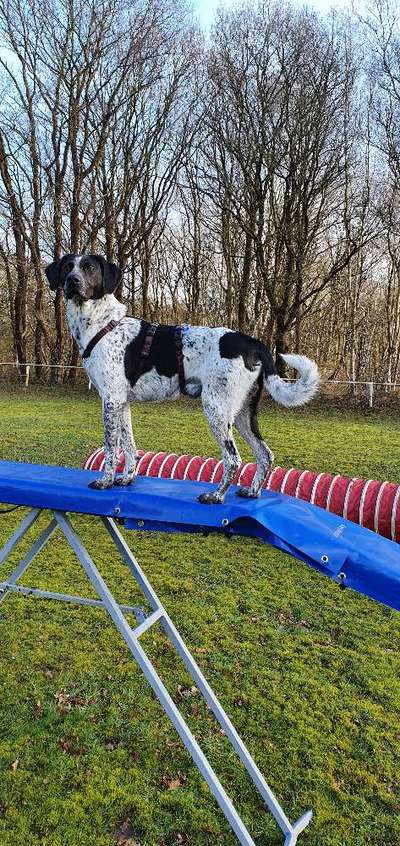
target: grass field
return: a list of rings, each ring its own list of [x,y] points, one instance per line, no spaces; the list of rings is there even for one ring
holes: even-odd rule
[[[252,541],[128,533],[127,538],[167,608],[291,819],[313,806],[316,819],[298,841],[311,846],[400,846],[400,615],[336,585],[293,559]],[[0,607],[0,846],[211,846],[236,843],[215,802],[120,639],[102,611],[12,596]],[[262,428],[279,464],[395,480],[400,478],[399,428],[395,414],[327,410],[316,406],[294,413],[270,407],[262,413]],[[98,397],[31,388],[25,393],[0,391],[0,458],[77,465],[102,438]],[[153,629],[143,641],[168,687],[235,801],[259,846],[283,844],[281,836],[236,759],[169,646]],[[216,454],[198,405],[188,403],[140,406],[132,412],[139,447]],[[92,596],[70,551],[58,536],[28,571],[27,584]],[[73,519],[120,601],[133,603],[142,601],[95,519]],[[21,517],[19,512],[0,516],[0,539],[3,543]],[[5,578],[17,557],[3,569]]]

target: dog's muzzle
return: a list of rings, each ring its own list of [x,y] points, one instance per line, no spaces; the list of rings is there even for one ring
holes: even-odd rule
[[[80,285],[80,280],[78,276],[70,275],[66,278],[65,289],[65,295],[67,299],[71,299],[76,296],[81,296]]]

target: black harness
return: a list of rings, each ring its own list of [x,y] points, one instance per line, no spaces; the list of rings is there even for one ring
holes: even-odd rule
[[[186,383],[184,370],[182,342],[182,327],[176,326],[174,330],[174,341],[177,371],[179,382],[180,394],[187,395]],[[139,355],[138,375],[140,375],[141,368],[140,363],[145,361],[150,355],[152,346],[159,324],[154,324],[143,321],[141,331],[144,335],[143,343]],[[83,353],[82,358],[87,359],[98,342],[121,322],[112,320],[108,324],[101,329],[91,340],[88,344]]]
[[[176,326],[174,330],[174,340],[176,360],[180,391],[182,395],[187,395],[186,385],[183,360],[182,337],[182,327]],[[148,323],[141,353],[141,359],[145,359],[150,355],[151,349],[155,334],[158,328],[159,324],[154,324]]]

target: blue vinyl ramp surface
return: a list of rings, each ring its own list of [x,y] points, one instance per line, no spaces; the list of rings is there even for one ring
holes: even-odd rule
[[[216,486],[204,483],[166,479],[138,477],[133,485],[127,488],[117,486],[106,490],[92,490],[88,484],[96,475],[80,469],[4,461],[0,465],[0,502],[38,508],[117,518],[123,520],[127,529],[173,532],[220,533],[230,536],[238,535],[257,538],[303,561],[340,584],[358,591],[400,611],[400,545],[304,501],[266,490],[258,500],[237,497],[234,487],[229,492],[223,505],[205,505],[196,501],[199,494]]]

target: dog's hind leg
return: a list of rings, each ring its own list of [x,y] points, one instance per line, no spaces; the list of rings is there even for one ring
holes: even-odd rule
[[[256,385],[246,402],[237,416],[235,420],[235,425],[240,434],[250,447],[254,453],[257,463],[256,471],[250,488],[239,488],[237,492],[239,496],[250,497],[259,497],[263,483],[274,460],[273,454],[264,440],[261,434],[258,426],[257,413],[262,387],[259,381],[258,388]]]
[[[205,415],[207,419],[212,432],[222,452],[224,470],[221,482],[217,490],[209,493],[201,494],[198,498],[200,502],[210,504],[223,502],[225,494],[232,482],[236,472],[240,465],[241,461],[233,436],[232,429],[232,423],[230,419],[225,417],[221,409],[222,402],[218,406],[216,401],[211,401],[203,396],[202,400]]]
[[[125,457],[125,466],[123,475],[115,480],[115,484],[126,486],[131,484],[134,480],[137,460],[135,443],[132,428],[132,423],[130,405],[128,402],[123,405],[121,416],[121,424],[120,445]]]
[[[96,479],[88,486],[97,489],[105,489],[113,486],[118,460],[118,449],[121,433],[121,421],[123,404],[108,400],[103,400],[103,420],[105,436],[104,450],[105,454],[105,461],[104,474],[100,479]]]

